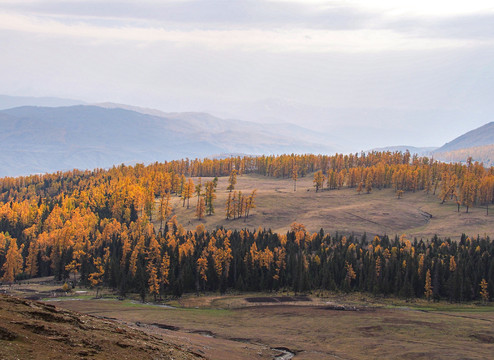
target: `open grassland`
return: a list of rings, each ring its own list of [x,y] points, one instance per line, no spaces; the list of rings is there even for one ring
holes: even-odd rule
[[[100,300],[58,301],[59,306],[97,316],[102,316],[136,326],[156,335],[160,334],[167,341],[203,355],[210,359],[280,359],[281,349],[286,349],[295,354],[294,359],[372,359],[387,358],[410,359],[490,359],[494,351],[494,307],[420,302],[410,304],[397,300],[363,299],[357,295],[348,296],[326,294],[316,297],[287,297],[288,294],[265,294],[189,297],[173,302],[173,307],[139,304],[130,301]]]
[[[407,301],[395,298],[374,297],[367,294],[353,293],[348,294],[318,291],[305,295],[286,292],[270,293],[186,295],[177,299],[169,299],[159,304],[137,302],[138,294],[121,301],[106,288],[99,292],[105,297],[98,299],[94,298],[95,290],[77,288],[65,295],[59,292],[60,285],[43,281],[37,284],[33,280],[10,286],[1,286],[0,291],[22,296],[43,295],[50,294],[44,300],[55,306],[102,318],[112,326],[127,325],[153,335],[154,342],[160,341],[203,356],[208,359],[222,360],[259,359],[290,359],[292,353],[295,360],[342,359],[490,359],[494,350],[494,306],[475,303],[462,304],[421,300]],[[92,338],[91,332],[86,332],[87,338]],[[117,334],[114,341],[119,341]]]
[[[228,229],[239,229],[244,228],[255,229],[259,226],[283,233],[289,230],[291,222],[303,223],[309,231],[314,232],[323,228],[326,233],[340,233],[361,235],[366,232],[369,236],[386,234],[391,236],[405,234],[410,237],[429,238],[435,235],[457,239],[464,233],[470,236],[494,236],[494,213],[486,217],[485,208],[472,207],[467,214],[463,207],[458,213],[456,204],[452,201],[441,204],[437,196],[420,191],[416,192],[407,192],[399,200],[392,189],[374,190],[369,194],[357,194],[356,189],[346,189],[315,192],[311,174],[297,181],[297,191],[293,192],[293,181],[289,179],[279,179],[257,175],[240,175],[235,189],[242,191],[244,195],[249,195],[253,189],[257,189],[256,205],[248,219],[225,220],[225,205],[228,194],[227,189],[228,177],[219,178],[215,203],[215,213],[199,221],[195,216],[196,197],[190,200],[190,208],[182,207],[182,200],[173,197],[173,213],[185,228],[191,230],[201,223],[208,229],[222,226]],[[158,228],[160,222],[154,221]],[[202,178],[203,182],[210,178]]]

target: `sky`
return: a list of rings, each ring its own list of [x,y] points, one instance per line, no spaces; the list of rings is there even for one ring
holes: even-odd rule
[[[29,0],[0,0],[0,94],[23,96],[55,96],[93,102],[109,101],[170,111],[206,111],[218,116],[260,122],[285,122],[294,123],[342,138],[350,150],[392,145],[438,146],[467,131],[494,120],[494,2],[481,0],[458,1],[388,0],[379,1],[361,0],[333,1],[311,0],[153,0],[130,1],[94,0],[75,1]]]

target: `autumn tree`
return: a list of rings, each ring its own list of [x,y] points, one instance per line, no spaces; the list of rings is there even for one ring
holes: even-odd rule
[[[368,194],[372,191],[373,179],[371,172],[368,172],[368,173],[365,180],[365,189],[367,194]]]
[[[22,272],[23,260],[21,252],[23,248],[19,249],[17,244],[17,240],[13,238],[10,238],[10,242],[8,250],[7,250],[5,263],[3,265],[2,270],[4,273],[0,281],[9,283],[13,282],[16,276]]]
[[[357,187],[357,190],[356,190],[359,195],[360,195],[363,190],[364,185],[362,181],[360,181]]]
[[[171,214],[172,208],[170,203],[171,195],[169,192],[165,192],[161,194],[160,195],[159,209],[160,229],[158,230],[162,231],[163,227],[163,222],[165,222]]]
[[[198,181],[197,185],[195,187],[195,191],[197,198],[197,203],[198,203],[200,198],[202,194],[202,187],[201,178],[199,178]]]
[[[196,217],[200,220],[204,218],[205,213],[206,209],[204,197],[200,197],[198,200],[196,207],[196,214],[195,212]]]
[[[247,196],[245,210],[245,219],[247,219],[250,213],[250,211],[252,208],[256,208],[255,200],[257,189],[254,189],[248,197]]]
[[[147,267],[147,271],[149,275],[148,283],[149,289],[149,293],[154,296],[154,301],[156,302],[158,296],[160,291],[160,287],[158,277],[157,271],[156,267],[152,261],[150,261]]]
[[[97,298],[99,294],[100,286],[103,281],[103,275],[106,273],[102,264],[102,259],[99,257],[94,259],[93,263],[95,268],[94,272],[89,274],[88,280],[90,281],[91,287],[96,288],[96,296]]]
[[[232,197],[232,192],[228,193],[228,197],[226,201],[225,209],[226,219],[228,220],[232,217],[234,212],[233,210]]]
[[[468,213],[469,209],[474,203],[476,195],[476,183],[474,179],[472,174],[468,174],[463,181],[461,188],[461,192],[460,196],[462,205],[466,207],[466,213]]]
[[[298,166],[294,163],[293,162],[292,168],[291,177],[293,181],[294,191],[295,193],[296,189],[298,176]]]
[[[345,262],[345,267],[346,271],[345,282],[348,289],[350,289],[352,280],[355,280],[357,275],[356,274],[351,264],[347,262]]]
[[[206,210],[208,214],[208,215],[212,215],[214,212],[214,205],[213,203],[216,198],[216,193],[215,195],[216,189],[216,182],[214,181],[207,181],[205,185],[205,190]]]
[[[321,170],[319,170],[314,174],[313,183],[316,190],[316,193],[322,188],[324,184],[325,178]]]
[[[488,282],[483,278],[480,284],[480,294],[482,299],[484,303],[487,303],[489,299]]]
[[[494,193],[494,176],[490,175],[483,177],[480,183],[479,190],[479,201],[481,205],[485,205],[486,207],[486,215],[490,214],[489,213],[489,204],[493,203],[494,197],[493,199]]]
[[[232,192],[234,189],[237,182],[237,170],[235,169],[233,169],[230,174],[228,182],[229,184],[227,188],[228,191]]]
[[[433,290],[431,276],[430,269],[428,269],[426,274],[425,285],[425,290],[424,294],[427,300],[429,300],[432,298],[433,294]]]
[[[189,209],[190,203],[190,198],[193,196],[195,189],[194,183],[192,179],[189,179],[185,188],[186,190],[186,194],[185,194],[187,201],[187,209]]]

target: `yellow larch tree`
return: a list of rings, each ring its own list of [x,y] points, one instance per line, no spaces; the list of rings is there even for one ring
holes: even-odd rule
[[[5,263],[3,265],[2,270],[4,273],[0,281],[10,283],[14,281],[16,275],[20,274],[22,272],[23,260],[21,252],[23,247],[19,249],[17,244],[17,240],[13,238],[10,238],[10,242],[8,250],[7,250]]]

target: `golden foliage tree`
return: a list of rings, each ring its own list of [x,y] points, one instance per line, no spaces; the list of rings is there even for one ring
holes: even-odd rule
[[[21,252],[22,248],[18,249],[17,240],[13,238],[10,238],[10,242],[9,247],[6,254],[6,260],[3,265],[2,270],[4,273],[1,279],[4,282],[10,283],[14,281],[16,275],[20,274],[22,272],[23,260]]]
[[[431,276],[430,269],[428,269],[426,274],[425,283],[425,290],[424,294],[427,300],[429,300],[432,298],[433,294],[433,290]]]
[[[489,299],[488,282],[483,278],[480,284],[480,294],[483,301],[485,304]]]

